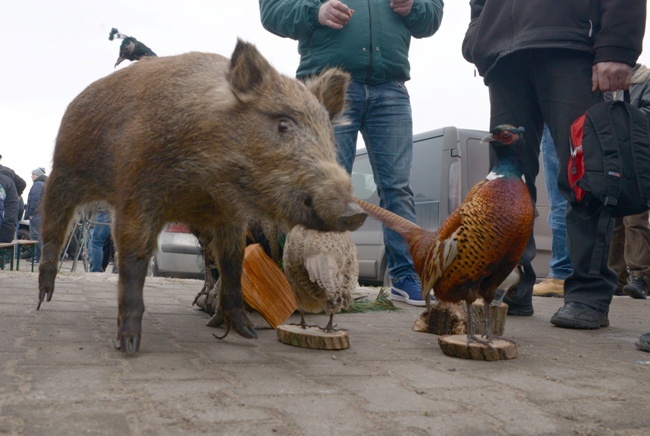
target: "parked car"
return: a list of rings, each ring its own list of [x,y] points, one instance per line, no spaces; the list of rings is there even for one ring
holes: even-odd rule
[[[484,179],[488,172],[489,152],[488,144],[479,142],[489,133],[484,131],[460,129],[453,126],[414,135],[413,158],[410,182],[414,193],[417,224],[431,230],[437,229],[448,216],[457,208],[472,186]],[[366,284],[379,284],[389,286],[389,281],[381,225],[379,221],[369,217],[362,227],[351,233],[358,250],[360,282]],[[546,278],[549,270],[548,262],[550,258],[551,242],[551,233],[548,221],[550,210],[543,174],[541,170],[536,182],[538,195],[537,209],[538,213],[534,227],[537,250],[533,265],[539,279]],[[374,204],[380,204],[366,148],[357,150],[351,177],[355,195]]]
[[[178,277],[181,278],[204,278],[204,262],[200,245],[197,239],[189,230],[187,226],[177,223],[167,223],[158,236],[157,243],[157,248],[150,262],[149,274],[153,276]]]

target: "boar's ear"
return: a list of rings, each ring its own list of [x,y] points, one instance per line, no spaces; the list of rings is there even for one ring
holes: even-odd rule
[[[231,87],[237,98],[243,101],[249,100],[257,95],[253,91],[272,81],[273,68],[257,49],[254,45],[238,39],[237,44],[231,57],[230,66],[228,77]]]
[[[309,80],[306,84],[308,88],[326,108],[332,120],[343,111],[345,104],[345,95],[350,79],[350,75],[342,70],[336,68],[332,68],[326,70],[318,76]]]

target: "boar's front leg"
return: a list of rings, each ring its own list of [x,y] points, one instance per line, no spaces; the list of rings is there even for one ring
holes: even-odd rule
[[[149,222],[144,222],[138,219],[143,216],[151,216],[156,215],[140,213],[120,214],[116,213],[114,218],[113,235],[119,259],[118,284],[118,298],[117,341],[113,344],[123,352],[131,354],[136,353],[139,349],[142,330],[142,319],[144,311],[143,289],[150,259],[154,249],[156,236],[162,226]],[[132,211],[136,209],[132,206],[126,210]]]
[[[212,253],[216,253],[217,262],[219,266],[220,286],[219,304],[222,311],[227,331],[231,328],[240,335],[246,338],[257,338],[254,326],[248,318],[244,310],[243,297],[241,285],[241,278],[245,246],[244,229],[220,226],[210,244]]]
[[[144,311],[143,289],[149,261],[148,257],[139,257],[133,254],[124,253],[118,250],[119,262],[118,299],[118,318],[117,322],[118,326],[117,341],[114,345],[123,352],[131,354],[135,353],[139,350],[142,328],[142,319]]]

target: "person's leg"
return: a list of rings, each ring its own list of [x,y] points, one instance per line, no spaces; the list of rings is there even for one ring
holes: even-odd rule
[[[648,285],[650,282],[650,236],[649,211],[635,215],[624,217],[623,222],[625,229],[625,239],[626,241],[624,251],[625,263],[629,269],[630,278],[629,283],[623,289],[624,293],[634,298],[641,299],[647,298],[649,292]]]
[[[347,122],[346,124],[335,127],[335,139],[337,146],[337,159],[340,165],[350,174],[351,174],[355,158],[358,134],[361,125],[361,121],[364,115],[366,94],[364,85],[355,82],[351,82],[346,93],[346,102],[345,111],[343,115]]]
[[[515,53],[499,61],[488,81],[491,109],[490,129],[502,124],[508,124],[525,127],[524,140],[525,144],[523,158],[525,180],[533,201],[536,202],[536,194],[535,180],[539,170],[539,162],[538,158],[543,127],[543,121],[535,89],[531,80],[528,69],[523,65],[524,57],[522,53]],[[524,274],[514,292],[510,291],[504,300],[508,305],[508,314],[516,316],[531,316],[534,312],[532,302],[533,286],[536,280],[536,275],[531,263],[535,256],[536,252],[535,240],[532,234],[520,262],[523,268]],[[491,152],[491,165],[493,156]]]
[[[361,130],[367,149],[380,199],[380,206],[410,221],[415,222],[415,208],[412,190],[409,183],[412,160],[413,135],[410,99],[406,88],[402,82],[391,82],[366,88],[367,92],[366,111]],[[424,305],[421,293],[421,285],[413,266],[407,243],[398,233],[384,226],[383,230],[388,270],[393,283],[391,291],[395,299],[418,305]]]
[[[569,253],[574,271],[566,278],[564,286],[565,296],[565,305],[552,317],[551,322],[559,327],[578,328],[597,328],[608,325],[607,313],[616,284],[616,275],[607,265],[609,246],[614,220],[610,222],[603,237],[597,236],[597,227],[599,214],[568,202],[566,220]],[[557,155],[560,163],[559,188],[565,198],[570,198],[571,189],[567,174],[570,155],[570,129],[573,122],[602,97],[600,93],[591,91],[592,56],[588,54],[569,50],[531,50],[530,62],[536,62],[536,67],[533,71],[544,118],[555,141]],[[590,273],[591,261],[598,244],[602,244],[602,255],[598,260],[598,271],[594,274]]]
[[[558,184],[559,164],[553,139],[547,126],[545,124],[541,142],[541,149],[546,188],[550,206],[550,213],[547,219],[552,233],[551,240],[551,258],[549,262],[549,273],[546,279],[533,287],[533,296],[549,296],[564,297],[564,280],[572,272],[572,267],[568,253],[566,231],[566,200],[559,191]]]
[[[108,214],[101,212],[96,216],[96,223],[93,229],[89,246],[90,268],[90,272],[103,272],[102,266],[103,262],[103,247],[106,240],[110,235],[110,227],[108,223],[110,220]]]
[[[545,126],[541,143],[541,148],[545,177],[545,181],[551,212],[549,216],[549,223],[552,233],[552,256],[549,265],[550,269],[549,273],[549,277],[556,279],[563,280],[572,272],[572,267],[568,252],[566,232],[566,207],[567,201],[562,195],[558,187],[559,167],[559,161],[555,149],[555,145],[547,125]]]

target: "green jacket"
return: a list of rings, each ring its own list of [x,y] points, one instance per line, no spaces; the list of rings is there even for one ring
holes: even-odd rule
[[[339,67],[351,74],[353,81],[362,83],[375,84],[391,81],[406,81],[410,79],[410,67],[408,56],[411,36],[421,38],[433,35],[439,28],[443,13],[443,0],[414,0],[409,16],[403,17],[391,11],[389,0],[347,0],[343,1],[355,12],[348,23],[341,31],[318,24],[318,11],[323,1],[317,0],[259,0],[262,25],[268,30],[277,35],[294,39],[299,41],[298,51],[301,57],[297,73],[298,79],[319,73],[327,67]]]

